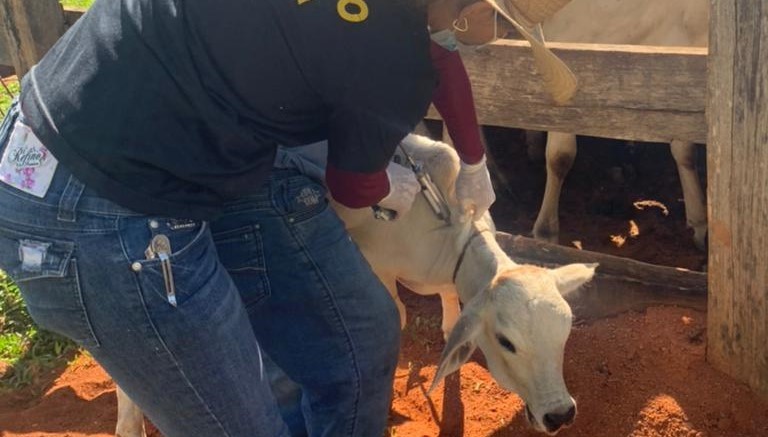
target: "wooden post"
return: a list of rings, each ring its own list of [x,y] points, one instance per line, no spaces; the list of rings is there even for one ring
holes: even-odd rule
[[[6,32],[0,29],[0,65],[9,66],[13,64],[13,60],[10,54],[9,49],[10,45],[7,41]],[[3,17],[0,20],[0,26],[4,26],[4,22],[5,14],[4,9],[0,9],[0,17]]]
[[[709,252],[708,339],[707,358],[712,365],[741,381],[748,383],[758,394],[768,397],[768,0],[710,0],[711,14],[708,114],[709,127],[708,154]]]
[[[0,41],[7,52],[1,58],[7,58],[11,60],[18,76],[23,76],[33,65],[39,61],[64,32],[64,17],[62,8],[57,0],[0,0],[0,30],[3,34]]]

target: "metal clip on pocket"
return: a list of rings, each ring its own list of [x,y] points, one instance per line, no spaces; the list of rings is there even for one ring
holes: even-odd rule
[[[161,267],[163,274],[168,302],[176,308],[177,304],[174,280],[170,260],[170,254],[172,253],[170,241],[166,235],[160,234],[154,236],[145,252],[146,258],[151,259],[159,258]]]

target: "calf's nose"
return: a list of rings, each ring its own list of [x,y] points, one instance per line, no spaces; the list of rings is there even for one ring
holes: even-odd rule
[[[543,422],[548,432],[554,432],[565,426],[572,424],[576,414],[576,409],[574,405],[571,405],[565,413],[555,412],[546,413],[543,417]]]

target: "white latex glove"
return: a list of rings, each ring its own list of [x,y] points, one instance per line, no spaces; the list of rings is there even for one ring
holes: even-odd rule
[[[475,164],[468,164],[461,162],[460,170],[456,182],[456,195],[463,212],[462,216],[460,220],[463,222],[470,218],[474,221],[480,219],[495,201],[496,197],[491,182],[489,172],[487,168],[485,155],[482,160]]]
[[[412,206],[416,195],[421,191],[421,187],[412,170],[391,161],[386,170],[390,186],[390,190],[388,195],[378,203],[378,206],[395,211],[398,219],[409,211]]]

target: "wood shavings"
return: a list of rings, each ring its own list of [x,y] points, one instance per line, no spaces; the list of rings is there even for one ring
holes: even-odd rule
[[[625,243],[626,241],[626,237],[622,235],[611,235],[610,238],[611,242],[618,248],[622,247]]]
[[[662,203],[658,201],[654,200],[641,200],[633,203],[634,207],[639,210],[643,210],[648,207],[655,207],[661,209],[663,215],[668,217],[669,213],[668,208]]]

